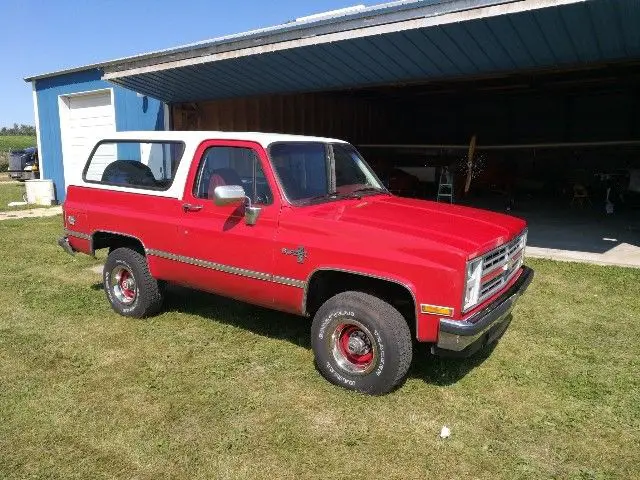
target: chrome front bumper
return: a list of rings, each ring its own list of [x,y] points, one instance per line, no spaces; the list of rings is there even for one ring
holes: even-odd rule
[[[468,356],[499,338],[509,325],[511,319],[510,314],[518,298],[527,288],[533,279],[534,271],[527,267],[522,267],[522,272],[513,285],[489,305],[466,320],[458,321],[447,319],[440,319],[438,341],[432,351],[437,354],[458,354],[462,356]]]

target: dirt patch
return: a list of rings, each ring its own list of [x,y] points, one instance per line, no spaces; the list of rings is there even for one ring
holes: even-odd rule
[[[62,213],[62,206],[56,206],[54,207],[35,208],[33,209],[9,212],[0,212],[0,221],[5,220],[14,219],[31,218],[48,217],[58,215]]]

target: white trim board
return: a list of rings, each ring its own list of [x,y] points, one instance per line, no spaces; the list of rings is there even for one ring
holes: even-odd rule
[[[38,156],[40,175],[41,180],[46,178],[45,174],[42,148],[41,137],[39,114],[39,109],[37,93],[36,86],[36,80],[32,81],[32,95],[34,111],[36,134],[37,147],[38,151]]]
[[[168,104],[167,103],[163,103],[164,125],[164,130],[168,132],[171,128],[171,123],[170,119],[171,111]]]

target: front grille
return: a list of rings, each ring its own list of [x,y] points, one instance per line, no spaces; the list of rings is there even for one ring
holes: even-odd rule
[[[527,233],[526,230],[513,240],[484,255],[482,277],[490,276],[487,280],[483,281],[480,288],[480,297],[478,303],[480,303],[493,295],[505,286],[514,276],[523,264]]]

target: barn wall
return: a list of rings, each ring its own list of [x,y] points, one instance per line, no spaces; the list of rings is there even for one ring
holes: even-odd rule
[[[397,121],[393,112],[398,108],[392,104],[344,94],[301,94],[297,95],[276,95],[173,105],[173,126],[175,130],[213,130],[236,131],[256,131],[324,136],[344,139],[355,144],[376,141],[390,141],[396,137],[395,132]]]

